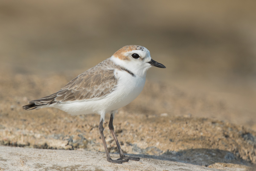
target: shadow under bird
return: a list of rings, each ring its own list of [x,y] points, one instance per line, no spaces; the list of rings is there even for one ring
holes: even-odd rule
[[[141,159],[136,157],[125,156],[121,148],[117,138],[114,132],[113,122],[114,116],[118,109],[128,104],[138,96],[142,90],[145,84],[147,70],[152,66],[160,68],[165,68],[164,65],[153,60],[148,49],[142,46],[136,45],[128,45],[120,49],[109,58],[103,61],[92,68],[89,69],[72,80],[65,86],[57,92],[45,97],[35,100],[30,101],[30,103],[22,107],[26,110],[30,110],[47,107],[53,107],[64,111],[72,115],[78,115],[96,113],[100,115],[99,129],[105,150],[107,159],[107,161],[114,163],[122,163],[131,160],[139,161]],[[104,131],[103,122],[105,118],[105,114],[110,112],[109,128],[117,146],[120,156],[120,158],[116,160],[112,160],[108,151],[103,131]]]

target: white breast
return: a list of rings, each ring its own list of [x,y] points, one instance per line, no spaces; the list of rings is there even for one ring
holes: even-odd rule
[[[116,89],[110,96],[112,103],[109,110],[118,109],[124,106],[125,106],[135,99],[141,92],[145,84],[146,77],[143,77],[133,76],[125,71],[116,70],[115,73],[115,74],[118,79],[118,85]]]
[[[115,69],[115,75],[118,80],[118,83],[115,90],[111,93],[105,97],[101,99],[89,100],[84,100],[68,102],[57,104],[52,105],[51,107],[55,107],[60,109],[72,115],[89,114],[93,113],[97,113],[100,114],[109,112],[113,110],[116,110],[128,104],[132,101],[139,95],[143,88],[145,83],[146,77],[133,76],[125,71]]]

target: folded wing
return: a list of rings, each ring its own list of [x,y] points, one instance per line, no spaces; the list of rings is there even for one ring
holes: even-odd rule
[[[57,92],[48,96],[35,100],[30,101],[28,105],[22,106],[26,110],[31,110],[49,105],[56,103],[60,103],[69,101],[84,100],[92,100],[97,98],[102,98],[113,92],[117,84],[117,80],[114,74],[114,67],[110,67],[111,61],[106,60],[101,63],[90,69],[81,74],[74,79],[70,81],[67,85]],[[108,65],[105,64],[108,62]]]

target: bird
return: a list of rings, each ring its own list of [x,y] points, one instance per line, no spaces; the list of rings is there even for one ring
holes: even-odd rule
[[[108,162],[121,164],[130,160],[139,161],[141,158],[124,155],[114,131],[113,121],[118,109],[125,106],[135,99],[141,92],[145,84],[147,70],[152,67],[167,68],[162,64],[157,62],[151,58],[150,51],[145,47],[138,45],[127,45],[118,50],[110,57],[101,62],[95,66],[87,70],[72,80],[57,92],[39,99],[33,100],[26,105],[22,106],[24,110],[30,110],[48,107],[57,108],[72,115],[83,115],[95,113],[100,114],[99,130],[104,147],[107,159]],[[106,113],[110,113],[109,128],[117,146],[120,158],[113,160],[110,156],[105,140],[103,122],[104,122]]]

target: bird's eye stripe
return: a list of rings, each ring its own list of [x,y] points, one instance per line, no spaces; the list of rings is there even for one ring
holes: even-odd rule
[[[137,53],[133,53],[132,56],[133,58],[138,59],[140,57]]]

